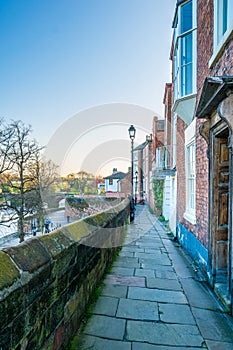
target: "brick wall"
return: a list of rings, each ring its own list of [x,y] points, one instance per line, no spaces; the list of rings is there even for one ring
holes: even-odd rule
[[[0,252],[0,350],[8,350],[61,349],[65,347],[70,339],[78,330],[87,305],[95,288],[101,279],[107,267],[111,261],[117,248],[121,244],[125,229],[124,225],[129,215],[129,201],[126,199],[117,206],[105,212],[91,216],[83,220],[73,223],[50,234],[32,238],[15,247],[7,248]]]
[[[208,240],[208,179],[209,173],[208,168],[207,147],[207,143],[202,137],[199,132],[199,127],[203,120],[197,120],[196,129],[197,127],[196,140],[196,199],[196,225],[195,232],[197,236],[203,245],[207,248]]]
[[[197,104],[198,104],[204,81],[207,76],[233,75],[233,40],[227,43],[221,56],[210,69],[209,66],[209,62],[213,52],[213,45],[214,13],[213,0],[198,0],[198,20],[197,43],[197,89],[198,93]],[[197,120],[196,129],[196,160],[197,158],[196,167],[196,216],[197,222],[194,231],[196,235],[206,248],[208,244],[208,168],[207,145],[205,141],[201,136],[199,132],[199,127],[205,120]]]
[[[199,129],[204,120],[197,120],[196,127],[196,224],[193,228],[193,231],[204,246],[207,247],[208,243],[208,167],[207,148],[207,144],[200,134]],[[197,106],[199,101],[204,81],[206,77],[211,75],[211,71],[209,68],[209,61],[213,53],[213,32],[214,22],[213,24],[214,13],[213,0],[198,0],[198,13],[197,18],[198,22],[197,39]]]
[[[197,69],[197,93],[198,91],[197,104],[198,104],[202,89],[205,78],[210,75],[210,71],[208,67],[209,63],[209,59],[211,58],[213,51],[213,15],[214,11],[213,6],[213,0],[198,0],[197,26]]]
[[[225,47],[223,54],[215,64],[211,70],[211,75],[217,76],[226,75],[233,75],[233,38]]]

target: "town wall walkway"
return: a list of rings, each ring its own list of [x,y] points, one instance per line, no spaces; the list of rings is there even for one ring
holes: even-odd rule
[[[128,226],[127,235],[124,245],[110,272],[106,275],[101,295],[91,309],[91,316],[79,334],[72,342],[70,349],[88,350],[162,350],[187,349],[192,350],[197,349],[228,350],[233,349],[233,326],[232,317],[223,312],[221,305],[208,287],[204,279],[188,258],[182,248],[176,244],[153,214],[149,212],[147,206],[137,206],[135,221]]]

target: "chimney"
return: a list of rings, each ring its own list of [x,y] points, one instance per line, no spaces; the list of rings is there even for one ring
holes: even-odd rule
[[[113,174],[116,174],[117,172],[117,168],[113,168]]]

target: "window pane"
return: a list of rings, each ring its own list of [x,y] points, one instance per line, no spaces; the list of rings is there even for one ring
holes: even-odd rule
[[[192,33],[189,34],[181,38],[181,65],[183,65],[192,62]]]
[[[223,23],[222,27],[223,31],[222,35],[223,34],[226,32],[227,28],[227,23],[228,11],[227,6],[228,8],[228,0],[223,0]]]
[[[182,96],[183,96],[187,95],[192,94],[193,90],[192,75],[193,68],[191,62],[190,64],[183,66],[181,72],[181,92]]]
[[[181,7],[181,34],[191,29],[192,29],[192,1],[190,1],[182,6]]]
[[[218,0],[217,5],[217,42],[219,42],[224,34],[227,30],[228,24],[228,0]]]
[[[192,48],[192,33],[189,34],[181,38],[181,94],[182,96],[187,95],[192,93],[193,87],[193,79],[192,74],[193,76],[193,72],[192,55],[193,57]]]

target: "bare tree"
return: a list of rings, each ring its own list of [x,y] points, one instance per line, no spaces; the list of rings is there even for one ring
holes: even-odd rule
[[[52,194],[51,193],[51,185],[53,185],[55,181],[58,177],[58,173],[57,172],[58,166],[54,164],[51,160],[46,160],[42,159],[39,152],[36,157],[36,161],[31,164],[30,168],[31,176],[34,180],[34,185],[33,190],[28,201],[28,205],[36,211],[37,223],[38,227],[43,227],[45,217],[44,202],[49,200],[49,198]]]
[[[13,139],[14,130],[11,126],[7,125],[3,118],[0,121],[0,175],[11,169],[13,165],[13,163],[10,158],[9,160],[8,154],[11,153],[11,150],[13,146],[13,142],[12,137]]]
[[[14,131],[13,132],[10,137],[11,143],[10,147],[3,149],[3,153],[2,157],[5,157],[5,164],[9,164],[9,169],[5,170],[2,175],[3,175],[2,180],[6,190],[2,191],[1,198],[4,206],[13,210],[12,215],[9,219],[18,219],[18,226],[20,243],[24,240],[24,226],[25,216],[31,211],[26,204],[26,200],[30,192],[34,192],[36,181],[31,171],[32,164],[36,163],[39,154],[42,148],[38,145],[36,141],[30,138],[32,130],[30,126],[25,125],[22,121],[14,121],[9,124],[9,129]]]

